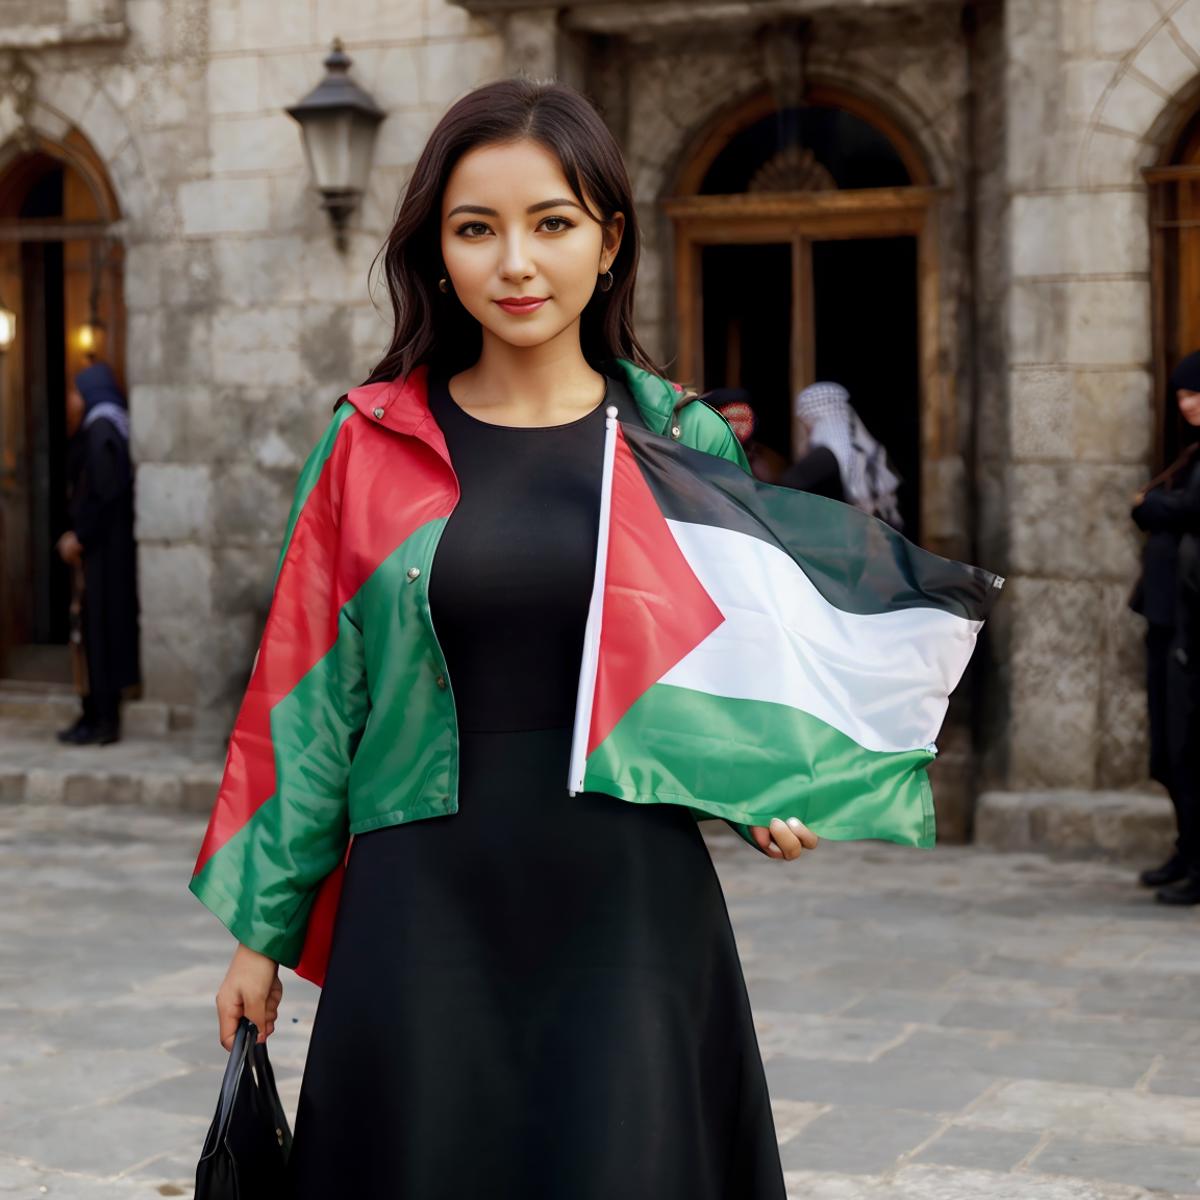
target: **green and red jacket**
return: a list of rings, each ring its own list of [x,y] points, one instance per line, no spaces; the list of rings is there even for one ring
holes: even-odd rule
[[[350,390],[300,471],[276,572],[274,593],[252,672],[229,742],[222,780],[189,888],[243,944],[322,982],[350,839],[355,834],[457,811],[459,762],[455,707],[446,665],[431,622],[427,583],[438,540],[460,494],[445,440],[427,405],[427,365],[400,379]],[[623,359],[616,360],[645,423],[652,430],[748,467],[741,447],[722,416],[702,403],[686,403],[680,387]],[[745,840],[754,845],[746,826],[733,825]]]

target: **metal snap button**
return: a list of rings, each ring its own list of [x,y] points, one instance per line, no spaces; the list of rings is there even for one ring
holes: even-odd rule
[[[447,683],[444,675],[440,674],[436,678],[436,683],[439,689],[445,690],[447,686]]]
[[[677,425],[672,426],[670,431],[672,438],[678,439],[681,435],[681,427]]]
[[[373,410],[373,414],[376,419],[382,419],[385,410],[381,407],[375,407]]]
[[[421,572],[420,567],[414,566],[407,569],[407,577],[410,582],[415,580],[420,576]]]

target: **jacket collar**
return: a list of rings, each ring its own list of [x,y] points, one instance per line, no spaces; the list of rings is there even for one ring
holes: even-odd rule
[[[407,377],[353,388],[347,394],[347,398],[363,416],[398,433],[419,437],[444,452],[444,441],[428,406],[428,365],[424,364],[414,369]],[[659,434],[667,432],[680,401],[689,395],[681,386],[643,369],[626,359],[618,357],[615,361],[648,428]]]

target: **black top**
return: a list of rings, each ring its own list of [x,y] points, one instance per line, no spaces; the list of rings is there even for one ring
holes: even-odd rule
[[[440,538],[431,569],[429,592],[432,621],[445,655],[460,728],[475,731],[535,730],[573,724],[583,640],[595,566],[606,408],[615,404],[620,420],[645,425],[624,382],[608,375],[605,399],[588,414],[567,424],[525,428],[493,424],[469,415],[451,397],[445,372],[430,373],[428,396],[431,413],[444,435],[462,494]]]
[[[844,502],[845,496],[839,463],[832,451],[824,445],[810,451],[800,459],[784,470],[779,479],[780,485]]]

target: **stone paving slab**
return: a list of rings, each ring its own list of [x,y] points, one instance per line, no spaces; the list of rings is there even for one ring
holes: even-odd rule
[[[768,1076],[790,1197],[812,1200],[1140,1200],[1149,1196],[1200,1197],[1200,912],[1163,909],[1135,885],[1129,867],[958,847],[922,852],[872,844],[826,844],[797,864],[767,863],[715,824],[705,826],[739,943]],[[233,946],[228,934],[185,890],[204,818],[127,806],[0,805],[0,1197],[119,1200],[191,1194],[195,1160],[212,1112],[225,1055],[217,1041],[212,1000]],[[318,990],[286,971],[284,1003],[271,1049],[285,1108],[294,1116]]]
[[[1173,810],[1164,789],[1149,783],[1153,791],[1106,791],[1061,789],[1036,792],[985,792],[978,798],[974,816],[974,843],[990,849],[1050,852],[1071,855],[1100,856],[1128,863],[1167,857],[1175,837]]]
[[[220,782],[223,765],[222,749],[198,741],[192,733],[124,730],[120,741],[109,745],[62,746],[53,735],[58,722],[0,717],[0,802],[45,805],[130,804],[158,810],[174,810],[205,814],[210,810]]]

